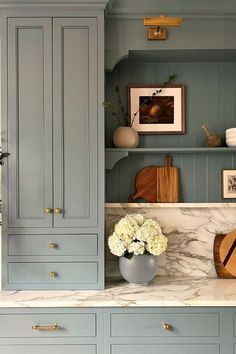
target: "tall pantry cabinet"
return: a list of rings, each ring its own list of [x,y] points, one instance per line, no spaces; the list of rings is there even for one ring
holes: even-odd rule
[[[11,154],[3,168],[3,286],[7,289],[86,289],[104,288],[104,176],[103,103],[104,47],[103,11],[105,4],[95,10],[66,9],[8,10],[2,12],[2,43],[3,107],[2,111],[3,121],[3,149]]]

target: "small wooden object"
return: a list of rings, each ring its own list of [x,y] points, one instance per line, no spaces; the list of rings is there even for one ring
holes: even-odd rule
[[[129,202],[133,202],[134,201],[138,198],[142,198],[149,202],[153,203],[157,202],[157,190],[156,186],[157,170],[157,166],[150,166],[142,169],[137,173],[136,178],[136,193],[129,198]]]
[[[214,262],[217,275],[220,278],[236,278],[236,230],[234,230],[227,234],[217,234],[215,238],[214,245]]]
[[[202,125],[202,129],[203,129],[206,135],[206,145],[210,147],[220,147],[221,145],[221,137],[220,135],[216,135],[212,134],[208,127],[206,125]]]
[[[157,201],[161,203],[175,203],[179,202],[179,170],[177,167],[173,167],[172,164],[172,157],[170,156],[166,156],[165,159],[165,166],[163,167],[158,167],[157,170]]]
[[[161,167],[156,166],[152,166],[144,168],[137,173],[136,178],[136,193],[129,198],[129,202],[133,202],[138,198],[142,198],[149,202],[153,203],[157,202],[162,203],[172,203],[179,202],[179,169],[172,166],[172,160],[171,156],[165,156],[165,166]]]

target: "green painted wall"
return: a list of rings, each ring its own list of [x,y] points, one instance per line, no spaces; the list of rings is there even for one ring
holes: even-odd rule
[[[106,99],[115,100],[113,89],[117,84],[120,88],[123,100],[127,105],[127,87],[128,83],[147,84],[162,83],[171,74],[178,74],[176,83],[186,85],[186,117],[187,133],[183,135],[152,135],[140,136],[140,147],[195,147],[204,146],[204,135],[200,125],[207,124],[215,132],[224,136],[225,129],[236,126],[236,62],[169,63],[131,62],[125,60],[116,65],[113,71],[106,74]],[[236,168],[236,158],[235,154],[205,155],[185,155],[177,154],[173,156],[175,165],[181,168],[181,186],[182,202],[213,202],[230,201],[221,198],[221,170]],[[134,182],[137,171],[143,167],[154,164],[158,165],[162,164],[164,155],[147,155],[133,156],[120,161],[113,170],[107,172],[106,202],[127,202],[128,196],[134,192]],[[112,147],[112,135],[116,125],[112,122],[112,118],[108,112],[106,118],[106,147]]]

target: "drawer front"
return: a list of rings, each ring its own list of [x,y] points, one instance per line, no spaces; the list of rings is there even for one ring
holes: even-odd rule
[[[168,345],[152,345],[147,344],[143,345],[112,345],[110,354],[220,354],[219,345],[182,345],[178,344]]]
[[[90,284],[97,283],[97,277],[98,267],[96,262],[92,262],[58,263],[20,263],[8,263],[8,270],[9,284],[73,284],[73,283],[77,284],[81,283],[86,284]]]
[[[98,251],[97,240],[97,234],[88,234],[86,235],[9,235],[8,238],[8,251],[10,256],[76,256],[97,255]]]
[[[214,337],[219,336],[219,313],[195,314],[154,314],[146,313],[140,314],[133,313],[131,314],[113,314],[111,316],[111,337],[137,337],[180,336],[191,336],[195,337],[202,336],[212,336]],[[170,325],[168,330],[164,329],[164,324]]]
[[[0,350],[1,354],[66,354],[97,354],[96,347],[95,345],[62,345],[58,346],[46,345],[40,345],[36,346],[30,345],[22,346],[0,346]]]
[[[97,327],[97,318],[96,313],[62,314],[64,313],[40,314],[34,313],[36,314],[8,314],[0,315],[0,338],[37,338],[60,337],[96,337]],[[59,326],[57,329],[52,329],[55,324]],[[37,326],[33,330],[33,326]]]

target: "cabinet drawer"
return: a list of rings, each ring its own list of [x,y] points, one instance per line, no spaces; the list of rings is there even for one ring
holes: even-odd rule
[[[219,313],[192,314],[164,314],[152,313],[154,314],[147,313],[117,314],[113,313],[111,316],[111,337],[137,337],[180,336],[204,336],[219,336]],[[169,330],[165,330],[163,325],[166,323],[170,326]]]
[[[10,256],[61,256],[59,255],[68,256],[76,256],[97,255],[97,235],[95,234],[80,235],[75,235],[8,235],[8,252]]]
[[[57,263],[25,263],[8,263],[8,275],[10,284],[74,284],[83,283],[90,284],[97,283],[97,273],[98,271],[96,262],[91,262]]]
[[[34,314],[8,314],[0,315],[0,338],[37,338],[60,337],[96,337],[97,318],[95,313],[86,313],[66,314],[62,313],[42,314],[32,313]],[[58,324],[59,328],[54,330],[51,326]],[[31,327],[37,325],[47,327],[38,327],[38,329],[34,329]]]
[[[31,345],[26,345],[22,346],[0,346],[0,350],[1,354],[66,354],[95,354],[97,353],[95,345],[62,345],[58,346],[56,344],[55,346],[51,345],[39,345],[35,346]]]
[[[218,354],[220,353],[218,345],[183,345],[179,344],[167,345],[152,345],[147,344],[143,345],[111,345],[111,354],[167,354]]]

